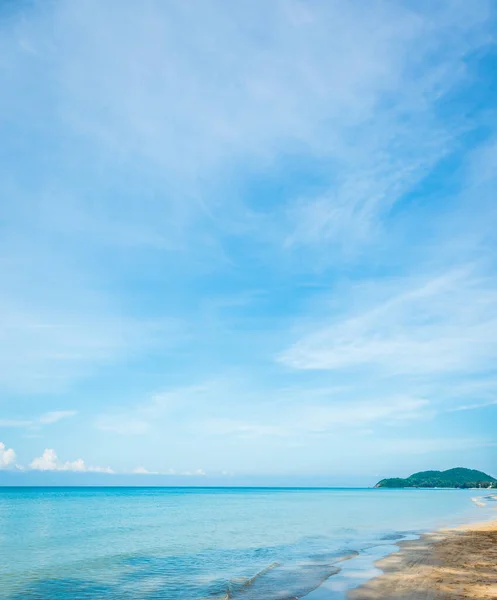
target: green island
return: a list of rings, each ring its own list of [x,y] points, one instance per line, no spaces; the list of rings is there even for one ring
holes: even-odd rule
[[[497,479],[481,471],[459,467],[443,471],[432,470],[415,473],[406,478],[393,478],[383,479],[376,484],[375,488],[457,488],[461,489],[474,488],[497,488]]]

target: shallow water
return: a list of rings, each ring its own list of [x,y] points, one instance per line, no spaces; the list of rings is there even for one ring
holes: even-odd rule
[[[284,600],[308,596],[308,600],[323,600],[343,597],[345,590],[374,574],[373,560],[395,549],[394,541],[439,527],[488,518],[496,508],[485,497],[486,493],[473,490],[273,489],[125,488],[0,488],[0,598],[12,600],[69,600],[88,599],[111,600],[198,600],[208,598],[251,600]]]

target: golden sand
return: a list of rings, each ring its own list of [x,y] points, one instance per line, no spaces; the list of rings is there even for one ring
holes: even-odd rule
[[[467,526],[426,535],[417,541],[401,543],[401,550],[383,559],[377,563],[383,574],[349,593],[349,600],[497,600],[497,520],[489,523]]]

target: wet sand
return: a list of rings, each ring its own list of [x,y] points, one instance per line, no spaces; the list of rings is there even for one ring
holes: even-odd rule
[[[491,522],[457,528],[424,535],[420,540],[401,543],[399,552],[390,555],[377,563],[383,574],[350,592],[348,596],[349,600],[497,600],[497,520]]]

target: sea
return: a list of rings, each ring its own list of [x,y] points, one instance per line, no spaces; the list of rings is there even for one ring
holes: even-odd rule
[[[345,598],[347,591],[377,574],[374,564],[377,559],[398,549],[396,543],[438,528],[489,519],[494,515],[497,504],[487,490],[289,489],[246,488],[59,488],[5,488],[0,488],[0,598],[12,600],[255,600],[336,600]]]

